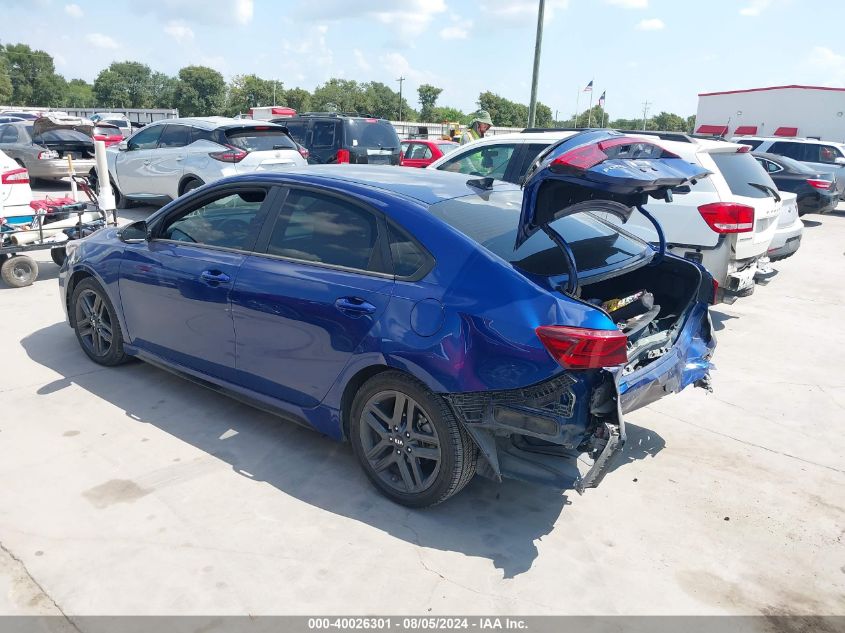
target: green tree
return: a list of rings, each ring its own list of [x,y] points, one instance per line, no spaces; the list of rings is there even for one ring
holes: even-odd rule
[[[518,127],[527,125],[528,115],[528,109],[527,105],[514,102],[489,91],[479,94],[478,104],[480,109],[486,110],[491,115],[494,125],[498,126],[513,127]],[[550,110],[549,112],[548,121],[551,121]]]
[[[97,102],[102,106],[126,108],[143,108],[150,107],[153,101],[151,78],[152,73],[149,67],[138,62],[126,61],[122,62],[114,62],[107,68],[100,72],[94,82],[93,88]]]
[[[94,94],[92,85],[82,79],[71,79],[66,85],[64,97],[64,105],[81,108],[94,106]]]
[[[10,104],[12,100],[13,89],[9,74],[8,64],[6,58],[3,54],[3,48],[0,44],[0,104]]]
[[[421,84],[418,89],[418,97],[421,108],[420,113],[420,117],[422,121],[433,122],[432,116],[438,96],[442,93],[442,89],[429,84]]]
[[[550,107],[540,102],[537,102],[535,125],[538,127],[551,127],[554,125],[553,114]]]
[[[344,112],[353,111],[364,112],[367,108],[362,87],[356,81],[332,78],[314,90],[312,101],[312,106],[315,111],[333,111]]]
[[[652,122],[657,130],[668,131],[673,131],[684,132],[687,128],[687,122],[685,118],[673,113],[662,112],[652,118]]]
[[[360,85],[363,93],[363,108],[357,111],[363,113],[370,114],[376,117],[393,120],[399,116],[399,94],[388,86],[379,82],[368,82]],[[418,119],[418,114],[403,96],[401,109],[402,119],[408,121],[414,121]]]
[[[311,93],[305,89],[297,87],[286,91],[284,95],[284,101],[287,106],[292,108],[298,112],[298,113],[310,111],[312,98]]]
[[[696,120],[696,115],[691,115],[686,118],[686,133],[694,133]]]
[[[174,104],[179,110],[181,116],[207,116],[220,114],[225,108],[226,84],[221,73],[211,68],[203,66],[189,66],[180,69],[174,97]]]
[[[273,105],[274,83],[276,88],[276,104],[285,105],[285,99],[282,82],[263,79],[253,74],[248,75],[238,75],[234,77],[228,91],[226,110],[228,115],[234,115],[247,112],[252,107]]]
[[[2,55],[5,59],[9,78],[12,88],[11,105],[49,105],[45,103],[39,103],[37,99],[54,96],[53,92],[58,82],[55,72],[53,58],[44,51],[32,49],[26,44],[11,44],[5,46]]]
[[[469,116],[456,108],[439,106],[432,108],[431,118],[427,121],[436,123],[447,122],[457,122],[463,124],[467,124],[469,121]]]
[[[177,79],[164,73],[156,72],[151,73],[149,84],[150,86],[151,100],[150,106],[155,108],[168,109],[174,108],[175,93],[177,84]]]

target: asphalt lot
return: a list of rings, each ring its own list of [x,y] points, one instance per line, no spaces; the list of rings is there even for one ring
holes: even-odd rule
[[[500,485],[478,478],[448,503],[426,511],[411,511],[384,500],[369,484],[346,447],[140,363],[105,370],[88,361],[63,320],[49,251],[34,253],[42,266],[39,281],[24,290],[0,286],[3,362],[0,371],[0,613],[149,614],[845,614],[845,414],[845,380],[841,371],[845,334],[841,321],[845,299],[845,204],[835,214],[807,217],[802,247],[794,257],[775,265],[780,274],[749,298],[712,310],[718,338],[713,394],[691,389],[630,415],[625,456],[599,487],[581,496],[510,481]],[[143,217],[148,210],[135,209],[125,217]]]

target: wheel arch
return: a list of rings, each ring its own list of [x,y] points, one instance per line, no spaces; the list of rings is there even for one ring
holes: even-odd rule
[[[200,186],[207,184],[201,178],[193,174],[187,174],[183,175],[178,184],[177,192],[179,196],[183,195],[185,192],[185,187],[188,183],[192,181],[196,181],[200,183]]]

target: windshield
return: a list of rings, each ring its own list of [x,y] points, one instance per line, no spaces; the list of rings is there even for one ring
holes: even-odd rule
[[[130,123],[125,120],[104,120],[101,122],[110,124],[115,126],[119,128],[130,128]]]
[[[226,130],[226,136],[229,144],[240,149],[248,151],[268,151],[276,149],[296,149],[296,145],[290,137],[283,130],[276,128],[242,128],[244,129]]]
[[[396,131],[389,122],[377,119],[350,119],[348,122],[347,133],[349,145],[367,148],[392,149],[398,149],[400,144]]]
[[[458,148],[460,146],[455,143],[445,143],[443,144],[438,144],[437,146],[444,155]]]
[[[537,231],[515,251],[514,247],[521,210],[522,194],[519,190],[490,194],[488,202],[477,196],[468,196],[444,201],[429,207],[433,214],[501,258],[527,273],[545,276],[554,276],[568,273],[563,253],[543,231]],[[631,258],[649,252],[648,244],[622,232],[591,213],[579,213],[555,220],[551,225],[566,241],[572,250],[579,273],[621,264]]]
[[[761,185],[776,191],[777,187],[763,168],[750,153],[719,153],[710,154],[725,179],[731,191],[734,195],[752,198],[762,198],[771,197],[772,193],[754,185]]]

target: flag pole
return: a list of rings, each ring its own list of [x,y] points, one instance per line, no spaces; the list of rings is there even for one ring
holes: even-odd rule
[[[579,108],[580,93],[580,89],[579,89],[576,94],[576,107],[574,121],[574,126],[577,130],[578,126]]]
[[[591,127],[592,104],[593,98],[593,93],[595,89],[594,80],[591,80],[590,101],[590,105],[588,111],[588,123],[587,127]]]
[[[606,91],[603,91],[603,95],[604,99],[602,101],[602,123],[601,127],[604,128],[605,126],[605,119],[607,118],[606,105]]]

